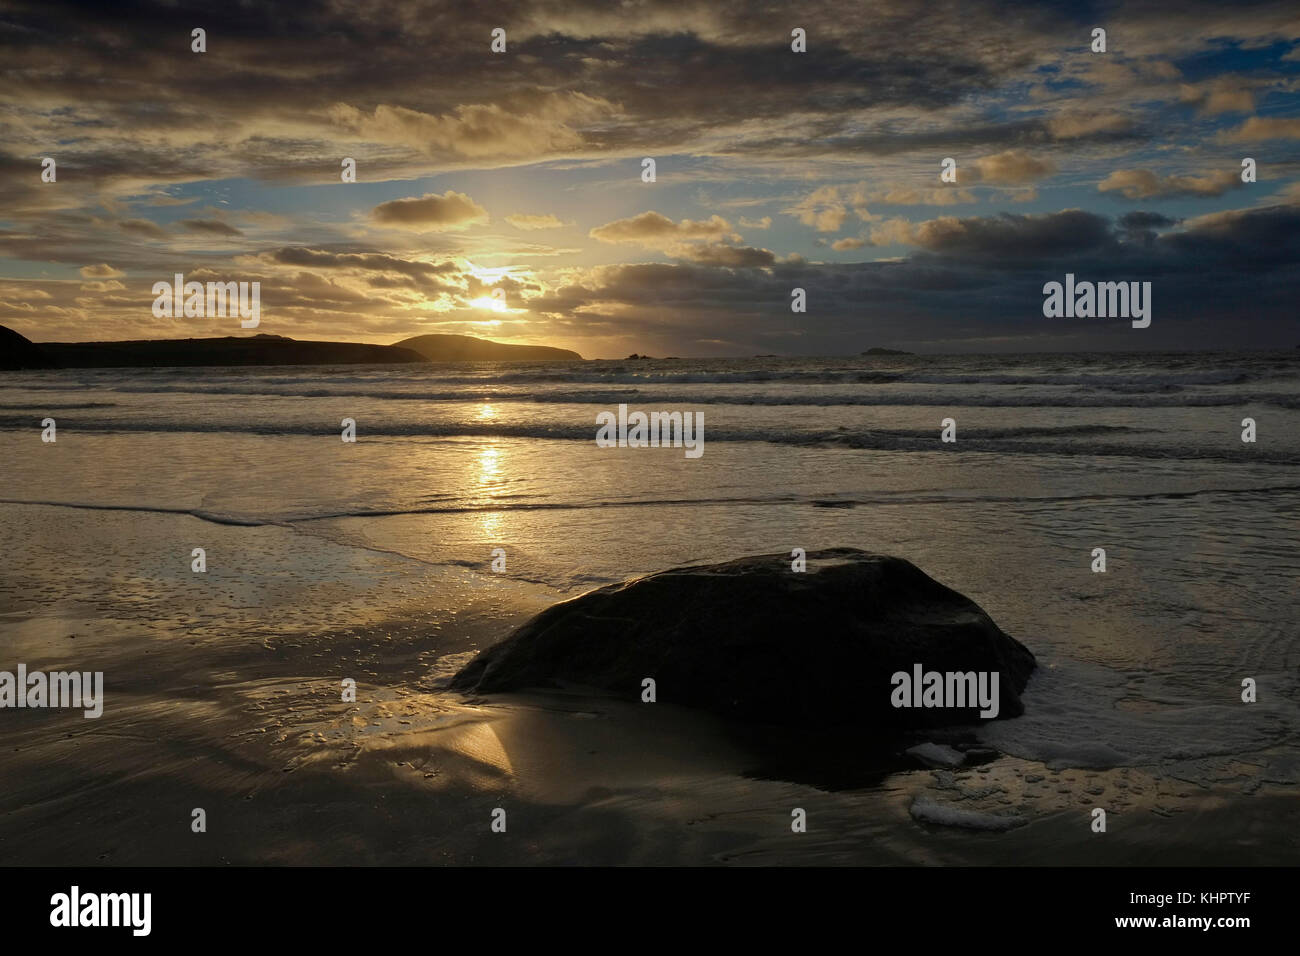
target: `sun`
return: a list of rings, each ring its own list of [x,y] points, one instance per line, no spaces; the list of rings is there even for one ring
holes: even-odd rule
[[[470,301],[470,305],[478,308],[485,309],[497,312],[506,312],[508,308],[504,298],[481,297]]]

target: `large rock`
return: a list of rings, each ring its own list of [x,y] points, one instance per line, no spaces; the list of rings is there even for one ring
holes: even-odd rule
[[[1000,630],[978,605],[899,558],[844,548],[810,553],[807,572],[793,572],[788,554],[749,557],[716,565],[679,568],[600,589],[545,610],[500,643],[482,652],[453,678],[452,688],[477,693],[560,687],[597,690],[639,701],[644,677],[656,680],[657,700],[704,709],[730,718],[776,724],[852,724],[896,729],[980,720],[976,711],[892,706],[894,673],[924,671],[999,672],[999,718],[1022,714],[1020,695],[1036,662],[1029,650]]]

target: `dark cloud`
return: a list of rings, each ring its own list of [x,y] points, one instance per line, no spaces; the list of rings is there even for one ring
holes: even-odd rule
[[[881,341],[960,350],[978,349],[981,343],[1007,337],[1029,345],[1040,336],[1047,347],[1067,341],[1075,348],[1179,349],[1193,341],[1229,349],[1243,345],[1242,328],[1229,320],[1249,310],[1253,328],[1249,341],[1253,347],[1294,345],[1294,294],[1300,286],[1300,207],[1278,206],[1203,217],[1150,243],[1126,238],[1134,228],[1176,225],[1159,214],[1132,214],[1120,222],[1074,209],[1050,216],[1005,216],[952,220],[929,247],[903,260],[841,264],[788,262],[757,270],[708,269],[698,264],[654,264],[608,267],[529,303],[535,311],[613,317],[628,333],[667,343],[676,335],[726,340],[738,354],[773,349],[774,341],[793,333],[780,348],[799,354],[836,354]],[[1062,280],[1066,272],[1095,281],[1152,281],[1154,314],[1150,329],[1132,331],[1127,324],[1094,320],[1050,320],[1042,317],[1043,283]],[[790,289],[805,288],[809,311],[792,324],[789,314]]]
[[[168,238],[167,232],[154,222],[143,219],[128,219],[117,223],[118,228],[127,233],[146,238],[159,240]]]
[[[457,290],[460,268],[454,261],[429,262],[423,260],[407,259],[379,252],[339,252],[301,247],[286,247],[261,255],[264,261],[281,265],[298,266],[315,270],[353,270],[363,273],[384,273],[388,276],[367,275],[366,283],[373,288],[418,288],[428,291]],[[391,277],[395,275],[403,278],[399,280]]]
[[[740,247],[721,244],[707,244],[698,246],[682,246],[671,250],[672,256],[700,264],[728,268],[741,268],[750,269],[772,266],[777,260],[775,253],[766,249],[750,247]]]
[[[286,247],[269,254],[269,260],[281,264],[307,266],[319,268],[347,268],[377,271],[397,272],[412,276],[444,275],[458,271],[455,263],[448,261],[435,263],[418,260],[410,260],[384,253],[372,252],[337,252],[328,250],[297,247]]]
[[[1156,212],[1146,211],[1133,211],[1121,215],[1117,221],[1125,231],[1165,228],[1176,225],[1180,220]]]
[[[179,225],[190,231],[228,237],[235,237],[245,235],[242,231],[219,220],[190,219],[178,220]]]
[[[929,251],[976,260],[1003,260],[1009,262],[1085,254],[1113,246],[1116,241],[1108,218],[1077,209],[1052,214],[1020,215],[1005,213],[989,217],[944,217],[921,223],[913,232],[915,243]]]
[[[1122,215],[1117,220],[1117,227],[1126,240],[1137,242],[1150,242],[1155,240],[1156,230],[1176,226],[1180,220],[1155,212],[1143,211],[1133,211]]]

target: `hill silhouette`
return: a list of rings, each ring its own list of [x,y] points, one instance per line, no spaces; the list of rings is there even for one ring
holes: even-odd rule
[[[581,360],[578,354],[567,350],[536,346],[514,346],[458,335],[429,335],[415,337],[393,345],[364,344],[321,341],[302,341],[283,336],[266,334],[203,338],[82,342],[34,343],[13,330],[0,326],[0,369],[239,366],[385,364],[408,364],[432,362]]]
[[[55,363],[45,351],[20,334],[4,326],[0,326],[0,369],[37,369],[54,367]]]
[[[259,334],[254,336],[68,343],[41,343],[40,348],[61,367],[74,368],[117,367],[153,367],[315,365],[388,363],[413,363],[425,361],[418,353],[390,346],[316,341],[300,341],[282,336]]]
[[[578,353],[564,349],[542,346],[504,344],[462,335],[448,334],[427,334],[406,339],[396,343],[394,347],[413,349],[433,362],[478,361],[581,361],[582,357]]]

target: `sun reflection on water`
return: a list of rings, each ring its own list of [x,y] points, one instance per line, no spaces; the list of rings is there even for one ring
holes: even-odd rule
[[[477,466],[477,487],[480,495],[490,501],[495,495],[502,484],[503,460],[504,456],[502,450],[495,442],[490,442],[480,450],[476,460]],[[497,541],[502,525],[502,516],[500,512],[482,512],[477,519],[484,538]],[[491,407],[485,405],[484,409],[489,412]]]

